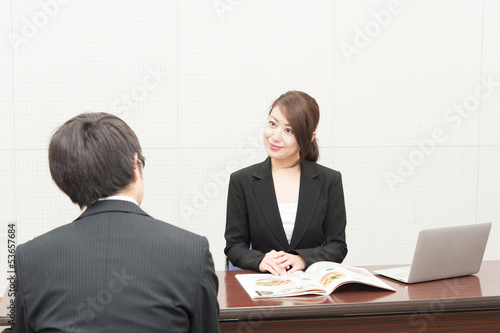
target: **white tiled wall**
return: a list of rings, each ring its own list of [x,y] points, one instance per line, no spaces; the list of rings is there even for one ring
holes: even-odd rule
[[[0,2],[0,30],[1,34],[0,41],[0,122],[0,149],[14,149],[14,130],[13,126],[14,122],[13,115],[13,101],[12,86],[13,82],[12,77],[12,49],[10,40],[11,30],[11,24],[10,5],[7,1]]]
[[[347,234],[350,251],[346,260],[354,264],[365,264],[390,262],[401,263],[411,262],[415,242],[419,229],[473,223],[480,220],[476,216],[477,174],[477,149],[469,147],[448,147],[438,148],[428,161],[420,166],[413,174],[402,182],[397,183],[394,190],[389,186],[385,178],[385,173],[393,168],[393,162],[400,153],[401,148],[342,148],[336,149],[336,164],[342,170],[348,217],[348,225]]]
[[[73,220],[81,211],[53,185],[47,166],[47,143],[55,128],[74,115],[90,111],[107,111],[121,116],[137,132],[146,156],[144,209],[153,216],[208,237],[217,269],[224,269],[224,233],[227,183],[231,171],[265,159],[260,134],[271,104],[280,94],[292,89],[304,90],[317,99],[322,113],[317,135],[321,149],[321,163],[342,172],[348,217],[347,233],[349,250],[346,263],[357,265],[410,262],[418,231],[423,228],[472,223],[490,222],[494,223],[485,259],[500,259],[500,172],[500,43],[500,5],[498,1],[309,1],[131,1],[46,1],[0,2],[0,147],[4,176],[0,178],[0,245],[4,254],[8,222],[17,221],[19,243]],[[6,265],[6,255],[1,255],[0,264]]]

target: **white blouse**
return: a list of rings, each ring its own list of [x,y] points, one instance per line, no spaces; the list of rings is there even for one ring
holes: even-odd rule
[[[290,203],[282,204],[278,203],[279,210],[284,229],[287,239],[289,243],[290,244],[293,232],[295,222],[298,203]]]

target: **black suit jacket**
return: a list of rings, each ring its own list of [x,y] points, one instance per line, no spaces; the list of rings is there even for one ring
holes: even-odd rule
[[[178,332],[219,332],[218,318],[219,310],[217,300],[218,283],[207,239],[164,222],[154,219],[133,203],[119,200],[105,200],[93,204],[75,221],[36,238],[18,247],[16,255],[16,332]]]
[[[260,262],[266,253],[272,250],[281,251],[298,254],[305,260],[306,267],[315,262],[324,260],[342,262],[348,252],[345,237],[346,215],[341,175],[339,172],[306,160],[301,165],[301,173],[298,206],[295,224],[290,245],[287,240],[280,215],[271,172],[271,161],[268,157],[264,162],[248,167],[231,174],[228,195],[226,228],[225,235],[226,241],[225,254],[233,265],[245,269],[251,269],[257,271]],[[251,242],[252,249],[248,250]]]

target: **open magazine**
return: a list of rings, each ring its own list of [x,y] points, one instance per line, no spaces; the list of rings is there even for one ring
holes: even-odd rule
[[[376,277],[367,270],[363,268],[358,268],[333,262],[321,261],[313,264],[305,271],[298,271],[285,276],[275,276],[271,274],[237,274],[236,277],[242,286],[251,298],[295,296],[309,294],[329,295],[337,288],[342,285],[350,283],[359,283],[392,291],[396,291],[394,289]]]

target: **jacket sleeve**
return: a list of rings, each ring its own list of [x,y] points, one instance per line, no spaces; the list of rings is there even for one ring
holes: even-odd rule
[[[200,274],[200,282],[199,291],[197,296],[197,300],[193,315],[190,319],[190,332],[220,332],[219,319],[219,306],[217,298],[218,288],[218,279],[215,273],[213,258],[209,250],[208,240],[204,238],[204,248],[203,261]]]
[[[243,269],[247,269],[259,271],[259,265],[264,256],[262,252],[255,250],[249,250],[250,244],[250,236],[248,210],[244,191],[235,174],[231,174],[229,184],[227,204],[226,225],[225,234],[226,246],[224,251],[228,259],[233,265]]]
[[[336,176],[328,190],[327,210],[323,224],[323,238],[320,246],[313,248],[299,249],[293,250],[303,258],[306,264],[306,268],[312,264],[319,261],[331,261],[341,263],[347,254],[347,247],[345,234],[346,222],[346,213],[341,174],[336,171]]]

